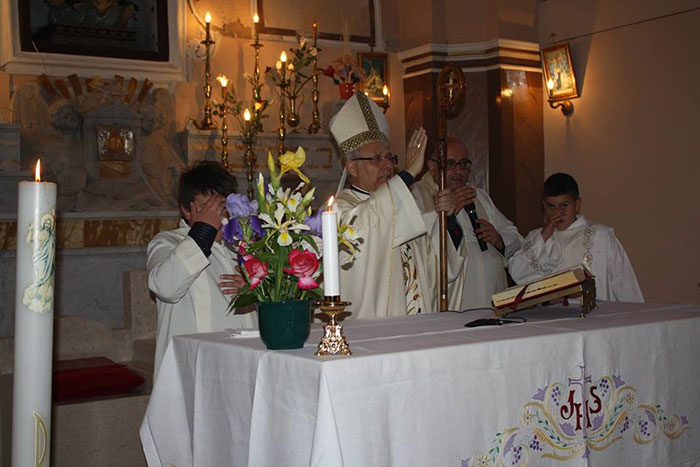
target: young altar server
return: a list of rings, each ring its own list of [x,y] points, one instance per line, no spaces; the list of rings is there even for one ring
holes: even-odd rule
[[[154,374],[156,376],[163,355],[172,336],[193,333],[217,331],[227,328],[248,328],[257,326],[255,313],[239,315],[227,311],[230,299],[244,284],[244,279],[233,271],[236,263],[235,255],[221,243],[222,235],[222,218],[229,217],[224,208],[226,196],[235,191],[236,179],[218,162],[203,161],[180,175],[178,201],[183,218],[178,229],[158,233],[148,245],[147,254],[148,288],[155,294],[158,312]]]
[[[408,144],[406,159],[406,169],[396,174],[397,156],[390,152],[388,123],[380,108],[363,93],[358,92],[346,102],[330,123],[330,130],[341,151],[345,168],[338,188],[337,205],[342,223],[352,225],[362,240],[354,260],[340,269],[340,288],[342,299],[351,302],[352,318],[360,319],[433,312],[437,310],[437,256],[431,251],[432,245],[427,235],[423,215],[409,189],[423,166],[427,137],[422,128],[414,133]],[[349,176],[350,188],[343,188]],[[441,209],[445,207],[441,204],[435,207]]]
[[[526,237],[522,248],[509,260],[509,270],[512,277],[519,284],[530,282],[583,264],[595,275],[596,297],[602,300],[637,302],[643,302],[643,297],[632,266],[622,245],[616,237],[612,228],[591,222],[580,214],[581,200],[577,183],[570,175],[563,173],[555,173],[545,181],[543,193],[543,203],[545,215],[543,228],[532,230]]]

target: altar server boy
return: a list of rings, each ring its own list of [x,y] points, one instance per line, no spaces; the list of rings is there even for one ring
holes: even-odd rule
[[[581,203],[578,185],[572,176],[564,173],[555,173],[545,181],[543,193],[544,227],[531,231],[526,237],[522,247],[509,261],[509,271],[513,279],[519,284],[527,283],[583,264],[595,275],[596,297],[603,300],[637,302],[643,302],[643,297],[630,261],[622,245],[616,237],[612,228],[589,221],[580,213]]]
[[[254,313],[239,315],[227,311],[231,297],[244,285],[244,279],[233,271],[236,263],[234,254],[222,244],[222,218],[227,217],[225,206],[226,195],[235,192],[235,178],[218,162],[204,161],[180,175],[178,202],[182,217],[177,229],[160,233],[148,244],[147,255],[148,286],[156,298],[158,313],[154,375],[156,375],[163,356],[171,337],[177,335],[224,330],[226,328],[248,328],[256,326],[257,321]]]

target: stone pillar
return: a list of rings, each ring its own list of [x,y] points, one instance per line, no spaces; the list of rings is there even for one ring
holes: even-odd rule
[[[487,71],[487,80],[489,167],[489,193],[495,203],[504,214],[516,224],[523,235],[542,224],[541,193],[544,178],[544,148],[542,107],[543,101],[541,73],[519,70],[498,69]]]

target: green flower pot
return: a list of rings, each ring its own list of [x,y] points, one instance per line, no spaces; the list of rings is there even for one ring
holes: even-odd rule
[[[286,302],[257,302],[257,308],[260,336],[268,349],[275,350],[295,349],[302,348],[309,336],[311,320],[311,300],[295,300]]]

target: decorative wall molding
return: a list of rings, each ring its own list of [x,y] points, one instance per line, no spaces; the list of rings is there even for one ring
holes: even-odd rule
[[[404,68],[403,79],[430,73],[438,73],[445,63],[449,62],[461,67],[464,72],[476,72],[497,69],[514,69],[541,73],[540,58],[540,48],[538,43],[520,41],[505,39],[496,39],[489,41],[476,43],[448,44],[430,43],[400,52],[399,58]]]
[[[22,51],[20,46],[17,5],[16,0],[0,0],[0,70],[15,74],[61,76],[76,74],[81,77],[100,76],[104,78],[110,78],[116,74],[126,74],[140,79],[147,78],[153,81],[165,82],[172,81],[184,81],[186,77],[186,0],[168,0],[168,8],[169,62],[161,62],[61,54],[35,53]]]

